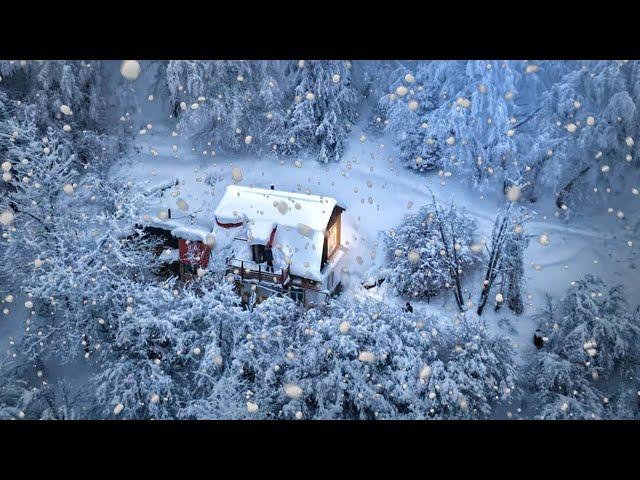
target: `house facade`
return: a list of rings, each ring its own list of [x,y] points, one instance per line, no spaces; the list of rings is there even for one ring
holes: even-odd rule
[[[324,302],[340,288],[347,249],[341,242],[343,208],[332,198],[315,195],[229,185],[214,212],[216,228],[232,235],[231,254],[226,258],[227,272],[245,302],[258,302],[275,293],[287,295],[307,306],[313,306]]]

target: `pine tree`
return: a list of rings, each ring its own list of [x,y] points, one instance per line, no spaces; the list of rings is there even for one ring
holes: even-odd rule
[[[352,83],[351,74],[352,62],[344,61],[289,61],[285,68],[286,96],[293,102],[287,106],[285,116],[278,122],[270,124],[267,131],[268,138],[276,153],[285,155],[312,154],[321,162],[339,161],[342,156],[348,134],[356,117],[359,100],[357,92]]]
[[[638,347],[640,332],[637,315],[630,311],[620,286],[610,287],[594,275],[588,274],[581,280],[575,282],[563,298],[558,301],[549,300],[546,307],[540,316],[540,327],[546,339],[543,349],[532,355],[526,370],[526,375],[538,409],[542,418],[610,418],[617,412],[624,411],[628,414],[637,408],[636,399],[631,398],[611,379],[636,375],[640,351]],[[616,400],[616,405],[612,407],[610,400]]]
[[[278,79],[279,67],[276,62],[258,61],[203,61],[178,60],[169,62],[165,69],[159,70],[166,72],[166,88],[169,96],[168,100],[174,116],[179,118],[178,128],[202,146],[212,151],[253,152],[265,147],[266,143],[264,131],[273,111],[279,106],[280,87]]]

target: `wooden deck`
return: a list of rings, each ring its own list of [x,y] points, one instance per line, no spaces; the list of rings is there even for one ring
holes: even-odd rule
[[[254,280],[261,283],[284,286],[287,282],[289,278],[289,266],[283,269],[275,270],[267,269],[266,265],[257,263],[250,261],[240,260],[233,257],[226,259],[226,274],[231,273],[242,281],[247,280]]]

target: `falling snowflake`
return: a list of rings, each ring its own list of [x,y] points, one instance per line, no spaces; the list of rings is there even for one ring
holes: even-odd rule
[[[405,96],[408,92],[408,89],[404,86],[401,85],[396,88],[396,94],[401,97]]]
[[[11,224],[14,220],[14,213],[10,210],[5,210],[0,213],[0,225],[5,226],[7,226]]]
[[[120,72],[123,77],[130,81],[136,80],[140,74],[141,68],[139,62],[135,60],[126,60],[121,63]]]
[[[428,365],[423,365],[419,373],[419,379],[424,381],[426,382],[431,375],[432,371],[432,368]]]
[[[232,170],[232,178],[234,183],[238,183],[242,181],[243,179],[243,175],[241,169],[238,167],[233,167]]]
[[[516,202],[520,199],[521,195],[521,188],[518,186],[513,185],[515,186],[511,186],[506,189],[506,193],[507,199],[511,202]]]
[[[456,104],[461,107],[465,108],[469,108],[471,104],[471,100],[467,98],[463,97],[458,97],[456,101]]]
[[[526,74],[530,74],[538,72],[539,68],[538,65],[532,64],[530,64],[526,66],[525,71]]]
[[[292,384],[289,384],[285,385],[284,390],[287,396],[293,399],[295,399],[300,398],[303,394],[303,390],[298,385]]]
[[[286,201],[282,200],[276,202],[276,207],[279,212],[283,215],[287,214],[289,207]]]
[[[544,233],[540,235],[539,234],[538,240],[539,244],[543,246],[548,246],[550,243],[550,238],[548,233]]]
[[[361,361],[366,363],[370,363],[374,361],[376,359],[375,358],[374,354],[368,351],[363,351],[359,354],[358,359]]]
[[[420,254],[418,251],[414,250],[413,250],[408,253],[407,258],[411,263],[418,263],[420,260]]]

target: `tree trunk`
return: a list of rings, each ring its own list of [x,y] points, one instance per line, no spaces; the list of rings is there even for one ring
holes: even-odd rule
[[[454,283],[454,297],[460,311],[464,311],[459,277],[456,258],[457,258],[455,251],[455,240],[454,238],[453,256],[454,260],[453,261],[454,265],[451,264],[452,260],[449,254],[448,242],[447,242],[442,223],[440,220],[439,225],[439,229],[444,248],[450,275],[452,280]]]
[[[562,188],[557,197],[556,202],[556,206],[561,209],[563,205],[566,205],[566,198],[571,191],[576,182],[582,178],[591,168],[591,166],[585,168],[575,177]]]
[[[504,234],[509,218],[509,214],[512,204],[510,204],[506,211],[499,228],[492,242],[492,248],[490,254],[489,262],[483,283],[483,287],[477,311],[477,315],[481,316],[486,305],[492,285],[498,273],[498,266],[501,256],[501,251],[504,240]]]

